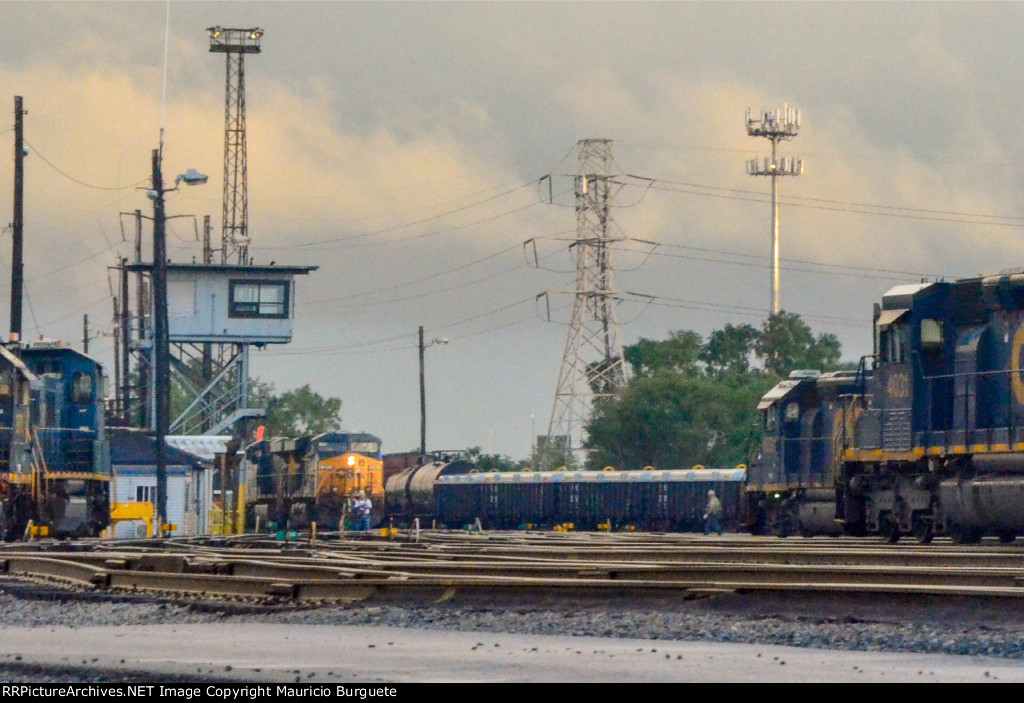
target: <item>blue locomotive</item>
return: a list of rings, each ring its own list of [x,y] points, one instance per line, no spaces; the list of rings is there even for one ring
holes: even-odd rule
[[[36,342],[23,346],[0,346],[0,538],[10,541],[22,538],[28,533],[56,536],[97,536],[110,522],[109,490],[111,475],[110,453],[104,425],[103,370],[96,361],[60,343]]]
[[[925,544],[936,535],[948,535],[957,543],[972,543],[989,534],[1007,543],[1024,531],[1024,269],[950,282],[929,282],[897,286],[886,293],[874,313],[874,353],[854,372],[829,373],[795,372],[761,399],[762,439],[759,454],[748,470],[746,490],[752,531],[779,534],[880,534],[892,542],[909,533]]]

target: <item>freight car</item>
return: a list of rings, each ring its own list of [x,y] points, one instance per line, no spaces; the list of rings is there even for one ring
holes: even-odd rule
[[[1024,269],[959,280],[896,286],[885,294],[874,315],[874,351],[853,374],[797,374],[779,384],[761,400],[763,438],[758,459],[751,462],[746,492],[756,510],[752,526],[759,531],[813,534],[838,530],[852,535],[878,534],[893,542],[909,533],[925,544],[936,535],[949,535],[957,543],[972,543],[989,534],[1009,543],[1024,530]]]
[[[311,436],[265,439],[252,444],[245,450],[248,465],[246,493],[247,517],[255,528],[257,518],[261,526],[295,529],[305,529],[315,522],[322,529],[344,528],[353,496],[361,491],[366,493],[375,508],[370,520],[375,524],[380,521],[384,500],[382,473],[381,439],[367,432],[344,432],[338,431]]]
[[[98,536],[110,521],[109,493],[111,470],[109,444],[106,436],[103,400],[104,371],[96,361],[60,343],[40,341],[23,346],[15,344],[0,346],[0,535],[7,541],[21,539],[28,531],[60,537]]]
[[[702,529],[702,517],[708,490],[715,490],[723,505],[723,525],[730,530],[740,530],[743,520],[743,491],[744,469],[699,469],[681,470],[477,473],[466,461],[456,466],[436,461],[418,478],[416,511],[422,519],[428,517],[439,525],[455,528],[477,524],[486,529],[549,528],[566,525],[585,530],[630,528],[665,531],[696,531]],[[395,476],[388,490],[389,512],[393,506],[399,516],[411,506],[399,500],[396,506],[393,497],[402,493],[403,486],[417,480],[416,473]]]

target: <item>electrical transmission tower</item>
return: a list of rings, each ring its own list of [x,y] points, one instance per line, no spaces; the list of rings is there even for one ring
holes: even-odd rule
[[[244,55],[260,53],[261,28],[223,28],[219,26],[208,28],[211,53],[226,53],[225,124],[223,200],[222,223],[222,263],[232,262],[244,265],[248,263],[249,238],[247,212],[247,177]]]
[[[583,428],[595,400],[613,395],[626,384],[626,371],[614,308],[616,295],[610,245],[625,238],[613,239],[610,234],[612,140],[589,139],[577,143],[579,167],[575,180],[576,238],[571,247],[576,266],[576,279],[573,310],[556,389],[547,442],[561,444],[570,451],[578,452],[582,445]]]
[[[800,112],[784,104],[783,108],[772,111],[763,109],[758,117],[753,117],[749,108],[746,114],[746,125],[749,136],[762,137],[769,139],[771,143],[771,157],[762,159],[754,158],[747,162],[747,174],[755,176],[767,176],[771,178],[772,220],[772,250],[771,307],[770,314],[778,314],[780,310],[779,289],[780,243],[779,242],[779,215],[777,181],[779,176],[800,176],[803,171],[803,160],[787,157],[777,157],[777,145],[779,141],[793,139],[800,129]]]

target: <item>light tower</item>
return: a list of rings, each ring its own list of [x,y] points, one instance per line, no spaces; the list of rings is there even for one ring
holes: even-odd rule
[[[759,116],[754,117],[748,108],[746,115],[746,127],[749,136],[762,137],[769,139],[771,143],[771,156],[762,159],[754,158],[747,162],[747,174],[755,176],[769,176],[771,180],[772,220],[772,235],[771,314],[778,314],[780,310],[779,293],[779,265],[780,261],[778,195],[777,179],[781,176],[797,176],[803,174],[803,160],[787,157],[778,157],[777,152],[778,141],[793,139],[800,129],[800,112],[784,103],[783,108],[777,108],[773,112],[763,108]]]
[[[244,265],[248,263],[249,238],[247,212],[247,176],[244,55],[260,53],[260,41],[264,32],[259,28],[223,28],[218,26],[208,28],[211,53],[226,53],[225,123],[223,203],[222,220],[222,264],[236,258],[236,263]]]
[[[583,428],[594,400],[613,395],[626,384],[626,371],[614,308],[616,295],[610,245],[625,238],[614,239],[610,236],[611,180],[610,169],[612,141],[605,139],[589,139],[578,142],[579,171],[575,178],[576,239],[571,246],[577,270],[574,305],[559,375],[548,433],[547,443],[563,443],[566,449],[577,450],[581,447]]]

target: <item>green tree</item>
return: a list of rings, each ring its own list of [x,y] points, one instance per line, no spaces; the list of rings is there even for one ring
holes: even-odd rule
[[[634,379],[614,402],[605,403],[596,408],[587,426],[588,470],[610,465],[622,470],[634,470],[649,466],[666,469],[689,468],[697,464],[716,467],[731,466],[745,462],[749,453],[757,401],[772,384],[774,379],[754,374],[731,377],[726,381],[668,373],[662,373],[651,377]]]
[[[266,412],[265,424],[267,437],[294,437],[304,435],[313,435],[340,429],[341,425],[340,411],[342,401],[337,397],[324,398],[319,394],[312,391],[310,385],[287,391],[279,396],[275,395],[273,385],[256,380],[251,385],[251,405],[265,408]]]
[[[667,371],[692,376],[700,374],[699,357],[703,339],[698,333],[690,331],[676,331],[666,340],[658,341],[641,338],[637,343],[625,347],[623,356],[630,365],[635,377],[647,377],[659,372]]]
[[[480,471],[486,472],[491,471],[519,471],[528,468],[528,462],[524,460],[516,461],[505,455],[491,454],[484,454],[479,446],[475,446],[469,448],[466,452],[466,459],[476,464]]]
[[[724,328],[711,333],[699,353],[699,358],[705,365],[707,374],[720,377],[726,374],[747,373],[749,369],[749,361],[759,334],[757,329],[750,325],[744,324],[736,326],[727,323]]]
[[[622,469],[639,469],[649,465],[659,468],[686,468],[697,464],[721,467],[745,463],[757,437],[757,402],[777,381],[795,369],[834,370],[840,366],[841,347],[835,335],[823,334],[816,337],[797,314],[783,313],[771,316],[759,329],[749,325],[727,326],[711,333],[704,344],[696,332],[677,331],[664,341],[643,339],[623,351],[634,371],[634,377],[617,396],[596,402],[587,427],[588,469],[599,469],[607,465]],[[751,355],[761,362],[763,369],[750,369]]]
[[[783,312],[768,317],[762,326],[754,346],[754,351],[763,362],[765,370],[782,377],[787,376],[791,370],[801,369],[834,370],[840,364],[841,346],[837,338],[830,334],[822,334],[815,339],[809,327],[796,314]]]

